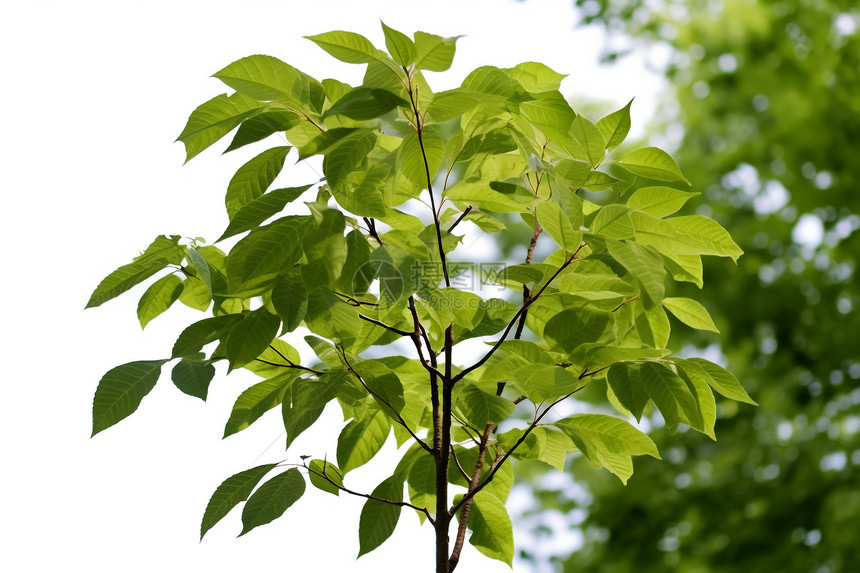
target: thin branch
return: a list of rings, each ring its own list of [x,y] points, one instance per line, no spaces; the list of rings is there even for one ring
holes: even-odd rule
[[[446,285],[450,288],[450,280],[447,267],[446,257],[442,241],[441,230],[438,213],[436,209],[435,200],[432,187],[432,178],[429,169],[429,165],[423,140],[423,126],[421,122],[421,118],[410,82],[410,87],[408,93],[415,117],[415,126],[424,164],[427,183],[427,187],[433,213],[434,221],[439,253]]]
[[[454,448],[454,444],[451,444],[450,450],[455,463],[461,474],[467,481],[467,482],[471,479],[469,475],[465,470],[459,460]]]
[[[637,296],[633,297],[629,299],[625,300],[612,310],[611,312],[615,312],[625,305],[629,303],[639,299],[641,297],[637,295]]]
[[[400,425],[405,428],[412,438],[424,449],[429,453],[433,453],[430,447],[420,438],[416,435],[399,413],[388,401],[370,388],[359,374],[354,370],[350,364],[343,348],[338,347],[345,362],[349,373],[356,377],[366,391],[379,401],[386,406],[395,414]]]
[[[467,501],[471,499],[487,485],[491,482],[498,470],[519,446],[523,443],[545,415],[555,406],[575,393],[587,386],[582,386],[556,400],[537,416],[522,435],[512,447],[494,462],[493,466],[489,474],[485,480],[473,490],[467,493],[450,511],[452,515],[458,511]]]
[[[359,318],[376,325],[382,327],[399,335],[404,336],[411,337],[414,333],[407,332],[391,326],[370,317],[368,317],[362,314],[358,314]]]
[[[426,508],[419,507],[407,502],[399,502],[362,493],[351,490],[337,483],[327,476],[325,472],[321,473],[310,469],[306,464],[304,467],[310,472],[324,479],[339,490],[348,494],[391,505],[402,507],[408,507],[424,514],[431,524],[435,525],[434,519]]]
[[[287,358],[275,348],[270,345],[271,348],[283,359],[288,363],[286,364],[281,364],[258,358],[253,359],[261,363],[276,367],[296,369],[306,371],[319,376],[324,374],[324,372],[319,371],[294,363]]]
[[[449,561],[449,573],[454,570],[459,560],[462,549],[464,545],[466,531],[474,498],[471,498],[468,502],[463,505],[460,513],[458,530],[454,546]],[[471,492],[477,488],[483,466],[484,458],[488,440],[490,435],[494,432],[497,426],[496,424],[488,424],[485,429],[480,441],[475,468],[471,476],[467,476],[468,484],[468,491]]]
[[[572,263],[578,253],[586,244],[581,242],[577,249],[555,272],[537,292],[534,296],[530,296],[527,300],[514,316],[509,323],[499,339],[489,351],[477,362],[471,366],[463,370],[452,379],[452,383],[455,383],[463,378],[471,372],[483,365],[498,349],[504,341],[522,314],[527,311],[530,305],[535,302],[558,275],[568,266]]]
[[[472,205],[468,205],[466,209],[462,212],[459,218],[449,227],[448,232],[451,233],[456,226],[467,216],[472,209]]]
[[[371,302],[358,300],[353,297],[349,295],[332,290],[331,292],[336,295],[344,298],[346,302],[352,306],[360,307],[361,306],[367,306],[378,307],[380,304]]]

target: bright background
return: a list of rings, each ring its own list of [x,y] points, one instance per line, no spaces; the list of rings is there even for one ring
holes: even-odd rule
[[[427,75],[437,90],[453,87],[477,65],[512,66],[522,61],[540,61],[570,76],[561,87],[573,103],[603,101],[608,113],[635,97],[633,124],[639,134],[654,109],[662,80],[646,71],[648,61],[659,66],[659,49],[604,69],[597,66],[603,39],[599,30],[574,30],[578,15],[568,2],[503,0],[411,2],[398,1],[236,2],[64,2],[59,0],[6,4],[0,15],[1,110],[0,123],[0,242],[3,252],[0,411],[0,481],[4,494],[0,512],[0,569],[17,572],[86,570],[93,573],[196,570],[214,572],[270,566],[319,571],[380,571],[405,566],[431,570],[433,531],[405,511],[394,537],[379,549],[355,562],[360,499],[330,496],[312,488],[279,520],[237,540],[241,520],[236,509],[198,544],[199,522],[210,494],[225,477],[254,465],[283,459],[280,417],[274,411],[240,434],[220,440],[233,401],[250,379],[239,373],[213,381],[208,404],[177,392],[165,367],[162,380],[131,418],[90,440],[91,399],[98,380],[107,369],[127,361],[165,357],[180,329],[203,316],[183,307],[157,319],[142,333],[134,315],[140,288],[95,310],[82,310],[97,282],[163,233],[216,238],[227,223],[221,200],[231,174],[252,155],[246,150],[219,157],[219,143],[183,168],[183,145],[173,142],[196,105],[228,89],[208,75],[242,56],[258,53],[274,55],[320,79],[331,76],[358,84],[363,68],[337,62],[302,36],[338,29],[360,32],[383,47],[379,19],[409,34],[417,29],[446,36],[463,35],[450,73]],[[313,441],[304,435],[288,456],[333,454],[339,413],[326,410],[328,433]],[[391,465],[380,459],[349,475],[349,486],[368,492]],[[509,570],[479,555],[467,545],[461,567],[488,572]],[[297,182],[312,182],[316,175],[301,166],[287,177]]]

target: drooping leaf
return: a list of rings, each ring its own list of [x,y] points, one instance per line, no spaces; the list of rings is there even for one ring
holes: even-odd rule
[[[100,379],[93,401],[93,423],[92,436],[124,419],[135,411],[142,400],[154,387],[160,375],[161,368],[168,360],[156,360],[152,361],[136,361],[121,365],[111,369]]]
[[[478,551],[487,556],[512,566],[514,549],[512,523],[503,502],[489,492],[481,491],[474,496],[468,527],[472,532],[469,541]]]
[[[615,364],[609,368],[606,376],[608,383],[617,399],[636,419],[640,420],[645,407],[650,399],[650,395],[640,380],[640,366],[636,364]]]
[[[359,557],[374,550],[390,537],[395,529],[401,513],[402,507],[370,498],[365,504],[361,512],[359,527],[359,540],[360,546]],[[403,480],[397,476],[390,476],[377,486],[371,494],[374,498],[387,500],[393,502],[403,502]]]
[[[556,243],[568,253],[574,253],[579,247],[582,237],[582,232],[578,227],[574,228],[571,220],[559,205],[551,200],[540,204],[537,209],[539,223],[544,229],[556,242]]]
[[[171,378],[177,388],[184,393],[201,399],[205,401],[207,397],[209,385],[216,372],[214,366],[208,361],[188,359],[183,359],[174,366],[171,373]]]
[[[231,370],[242,366],[253,360],[267,348],[277,334],[280,321],[277,317],[264,308],[253,311],[243,313],[241,319],[232,326],[222,345],[223,350],[230,363]]]
[[[388,416],[381,410],[374,409],[367,412],[360,418],[354,419],[344,427],[338,438],[337,453],[337,460],[338,466],[344,474],[370,461],[380,450],[391,430],[391,426]]]
[[[160,279],[151,285],[144,293],[139,302],[137,312],[141,327],[144,328],[154,318],[164,312],[178,299],[183,287],[182,279],[172,273]]]
[[[304,479],[297,468],[292,468],[272,478],[265,483],[248,498],[242,513],[243,531],[239,534],[241,536],[258,526],[269,523],[279,517],[304,494],[306,486]]]
[[[377,136],[375,132],[369,130],[360,132],[342,139],[335,148],[326,155],[323,161],[323,170],[329,184],[333,188],[338,188],[342,181],[365,160],[367,156],[376,144]]]
[[[295,330],[304,319],[307,311],[308,293],[298,268],[279,277],[272,291],[271,297],[272,303],[283,324],[283,333]]]
[[[674,359],[690,377],[699,377],[716,391],[727,398],[754,405],[758,405],[747,393],[732,373],[716,364],[701,358],[692,358],[684,360]]]
[[[356,307],[349,305],[327,288],[319,288],[310,293],[308,300],[307,313],[305,319],[308,326],[312,332],[328,338],[334,338],[349,347],[362,331],[362,321],[359,317]]]
[[[286,433],[286,440],[287,448],[306,430],[313,425],[322,413],[327,403],[335,398],[334,388],[332,381],[343,379],[344,374],[327,374],[318,380],[308,379],[300,379],[291,386],[291,399],[283,401],[282,416]]]
[[[584,157],[573,156],[577,159],[583,159],[589,162],[595,168],[601,164],[605,157],[607,145],[601,130],[588,120],[578,114],[571,124],[570,132],[575,141],[579,144],[580,148],[584,154]]]
[[[241,319],[241,315],[235,314],[227,314],[201,320],[185,328],[174,344],[172,351],[172,358],[187,357],[195,357],[205,345],[217,340],[235,324]]]
[[[604,312],[582,308],[570,308],[562,311],[548,321],[544,330],[544,337],[556,343],[559,347],[567,352],[573,352],[579,345],[599,341],[607,330],[613,323],[611,313]]]
[[[606,244],[609,254],[627,270],[642,287],[643,293],[652,305],[659,304],[665,294],[665,272],[661,259],[652,251],[645,247],[626,242],[607,239]]]
[[[289,371],[270,379],[264,380],[250,387],[241,393],[234,403],[231,413],[224,430],[224,438],[248,427],[268,411],[282,403],[285,395],[291,388],[293,382],[297,376],[296,371]]]
[[[515,405],[511,400],[486,392],[475,386],[469,385],[460,392],[456,400],[466,420],[476,428],[483,428],[489,423],[496,423],[505,419],[514,411]]]
[[[265,464],[238,473],[228,478],[218,486],[209,501],[202,520],[200,536],[201,540],[210,529],[228,514],[231,509],[241,502],[247,500],[253,490],[263,477],[278,465],[276,464]]]
[[[445,151],[444,143],[437,129],[432,126],[427,126],[422,132],[421,138],[416,134],[411,133],[404,138],[399,150],[399,168],[405,177],[417,185],[426,188],[428,184],[428,172],[431,183],[444,157]]]

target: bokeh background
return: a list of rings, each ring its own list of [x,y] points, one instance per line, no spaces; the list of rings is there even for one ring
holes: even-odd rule
[[[229,178],[246,157],[206,153],[184,168],[181,144],[171,145],[193,107],[223,90],[208,74],[247,54],[267,52],[315,76],[360,81],[360,70],[335,61],[300,37],[333,29],[356,30],[381,45],[379,19],[406,32],[422,30],[448,36],[463,34],[451,73],[429,78],[437,89],[452,87],[477,65],[541,61],[570,76],[561,86],[576,110],[595,120],[635,97],[631,138],[668,148],[700,194],[686,209],[717,218],[746,252],[737,264],[706,260],[704,291],[680,285],[674,294],[702,300],[723,333],[714,336],[675,325],[670,347],[717,360],[736,373],[760,407],[720,403],[716,443],[693,431],[667,435],[657,418],[648,421],[665,460],[637,459],[629,485],[574,458],[565,474],[527,465],[509,503],[519,550],[515,571],[670,572],[772,571],[830,573],[856,572],[860,558],[860,325],[856,317],[860,294],[855,263],[860,250],[860,12],[853,0],[579,0],[369,1],[125,2],[39,0],[0,7],[0,106],[0,235],[4,262],[0,294],[5,303],[0,336],[0,484],[5,492],[0,523],[0,566],[8,571],[223,571],[275,566],[323,571],[372,571],[430,567],[432,534],[406,513],[393,539],[356,562],[359,501],[323,495],[305,498],[280,520],[237,541],[238,517],[232,514],[199,544],[197,526],[210,493],[226,476],[261,462],[279,459],[280,424],[275,414],[223,442],[218,440],[233,401],[245,386],[235,375],[214,384],[206,406],[160,383],[133,417],[90,441],[91,397],[101,373],[118,363],[163,356],[182,326],[198,317],[191,310],[158,320],[140,333],[134,295],[84,314],[82,307],[97,281],[163,232],[216,237],[227,220],[218,205]],[[316,453],[332,446],[339,422],[336,412],[326,412],[333,432],[296,445]],[[378,483],[384,460],[350,474],[357,489]],[[464,571],[508,571],[471,551],[460,562]],[[315,174],[299,166],[284,184],[309,182]],[[597,404],[603,397],[596,383],[589,398]]]

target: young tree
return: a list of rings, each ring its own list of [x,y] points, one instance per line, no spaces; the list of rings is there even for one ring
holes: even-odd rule
[[[218,361],[249,370],[263,379],[240,394],[227,422],[224,436],[243,430],[269,410],[281,406],[287,447],[303,432],[312,428],[328,403],[337,401],[346,419],[333,456],[299,457],[238,472],[216,489],[203,516],[201,536],[243,501],[242,534],[277,518],[306,492],[306,479],[322,492],[366,497],[359,524],[360,555],[373,550],[392,534],[404,506],[435,528],[437,572],[456,568],[466,537],[482,554],[512,564],[513,530],[504,505],[515,473],[509,458],[538,459],[562,471],[568,453],[577,451],[595,467],[603,466],[627,483],[634,455],[660,456],[652,441],[624,418],[600,413],[547,416],[589,384],[607,383],[608,402],[624,416],[640,418],[653,401],[671,428],[684,423],[712,438],[716,410],[712,389],[732,399],[750,401],[733,375],[708,361],[673,357],[666,348],[670,327],[666,310],[693,328],[716,330],[706,309],[693,299],[664,297],[666,277],[702,285],[701,255],[737,257],[742,253],[722,227],[704,216],[669,217],[695,194],[662,183],[688,183],[672,158],[653,146],[612,155],[630,129],[629,105],[594,123],[575,113],[558,90],[564,76],[531,61],[506,70],[484,65],[470,73],[459,88],[434,94],[422,72],[448,70],[457,40],[418,32],[411,38],[383,25],[387,54],[356,33],[334,31],[309,38],[338,60],[367,66],[362,86],[353,87],[333,79],[317,80],[275,58],[261,55],[239,59],[214,75],[234,90],[198,106],[180,135],[189,160],[236,128],[228,152],[281,132],[291,144],[274,146],[245,162],[229,182],[225,201],[230,223],[217,242],[243,234],[228,253],[202,240],[160,235],[142,254],[109,275],[97,287],[86,307],[97,306],[164,271],[142,295],[137,314],[143,326],[178,301],[213,315],[188,326],[178,337],[168,358],[128,363],[112,369],[100,380],[93,403],[93,435],[131,414],[156,383],[164,364],[175,359],[171,379],[181,391],[205,400]],[[524,260],[489,269],[461,245],[466,222],[523,248]],[[348,472],[372,460],[392,432],[404,454],[373,492],[357,492],[346,484]],[[299,160],[321,155],[324,179],[301,187],[268,190],[295,147]],[[304,366],[288,335],[300,331],[319,361]],[[461,351],[460,342],[490,336],[486,349],[476,357]],[[526,424],[513,415],[518,403],[533,414]],[[477,276],[483,287],[463,285]]]

